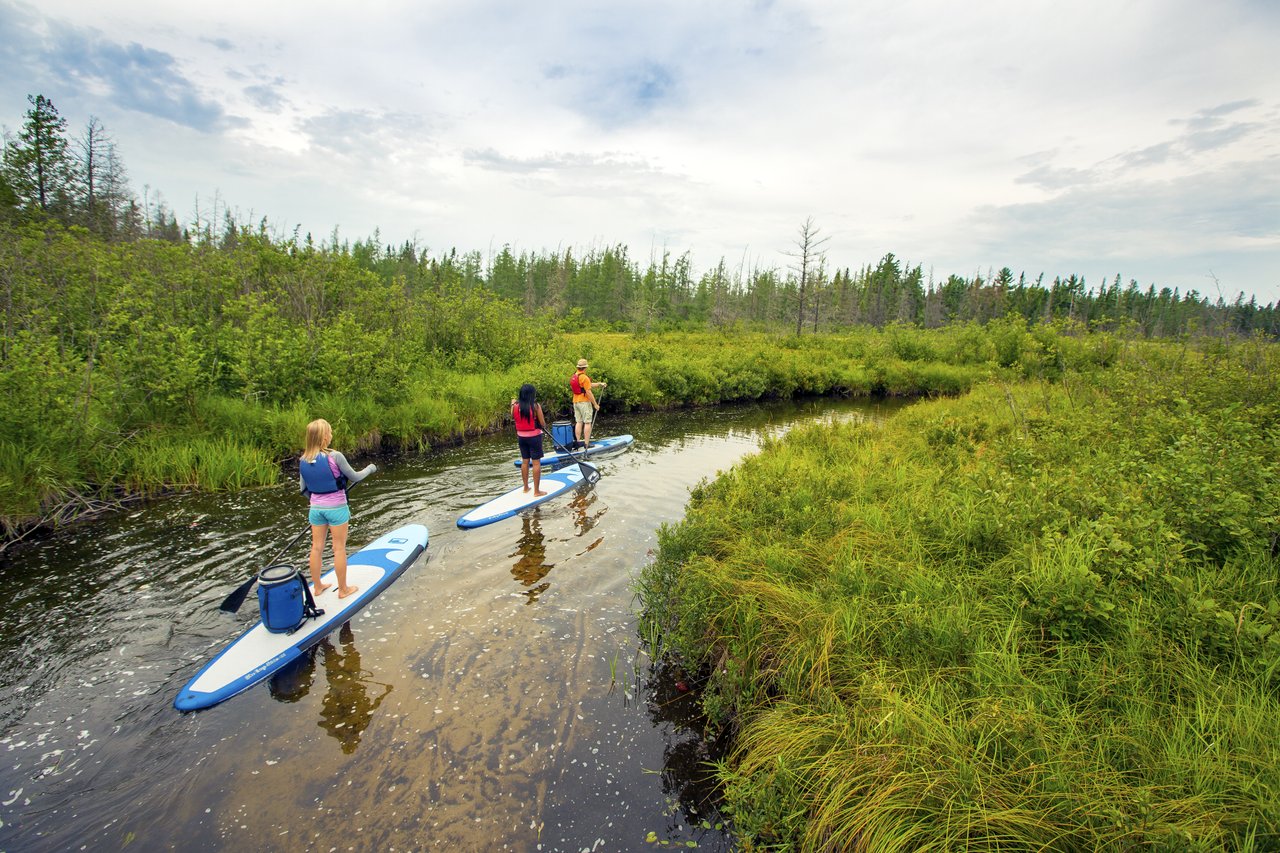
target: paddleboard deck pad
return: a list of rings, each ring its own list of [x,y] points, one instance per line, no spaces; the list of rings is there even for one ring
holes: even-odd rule
[[[627,448],[633,441],[633,436],[625,434],[593,440],[591,446],[585,452],[587,457]],[[571,454],[560,452],[546,453],[541,459],[542,469],[555,468],[574,463],[583,455],[581,449],[574,449]],[[517,468],[521,467],[522,460],[516,459],[513,464]]]
[[[552,499],[582,484],[584,480],[581,466],[574,464],[561,470],[542,474],[540,480],[540,487],[546,494],[536,497],[532,490],[532,475],[530,491],[525,492],[522,484],[508,492],[466,513],[458,519],[457,526],[465,529],[479,527],[512,517],[521,511]]]
[[[316,606],[324,611],[323,615],[306,620],[293,634],[270,633],[260,621],[228,646],[200,670],[178,694],[173,706],[183,712],[211,707],[266,679],[296,659],[353,616],[383,591],[419,557],[428,546],[428,531],[424,525],[410,524],[388,533],[348,556],[347,584],[359,586],[358,593],[343,599],[339,599],[335,572],[331,570],[321,578],[330,588],[315,599]]]

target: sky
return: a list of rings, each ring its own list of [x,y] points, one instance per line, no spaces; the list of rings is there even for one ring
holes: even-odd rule
[[[1209,296],[1280,303],[1280,3],[1273,0],[785,0],[749,2],[551,0],[544,2],[406,0],[161,3],[151,0],[0,0],[0,126],[17,133],[33,93],[51,98],[74,137],[96,116],[114,141],[138,197],[162,197],[184,224],[228,209],[242,223],[267,219],[275,233],[414,243],[421,251],[537,252],[625,246],[635,262],[689,253],[696,274],[725,261],[729,270],[793,266],[801,226],[811,220],[829,269],[858,269],[890,253],[939,282],[1008,268],[1029,278],[1081,275],[1089,288],[1120,279]]]

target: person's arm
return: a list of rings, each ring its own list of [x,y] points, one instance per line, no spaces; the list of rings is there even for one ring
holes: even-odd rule
[[[537,421],[545,431],[547,428],[545,421],[543,410],[540,403],[536,403],[535,406]]]
[[[368,476],[376,472],[377,468],[375,464],[370,464],[360,471],[356,472],[342,453],[334,450],[331,455],[342,474],[348,478],[349,486],[361,481]]]
[[[301,471],[299,471],[298,478],[299,492],[304,496],[309,496],[310,494],[305,484]]]

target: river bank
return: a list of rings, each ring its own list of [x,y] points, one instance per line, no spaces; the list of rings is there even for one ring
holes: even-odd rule
[[[888,421],[800,428],[695,492],[685,519],[663,532],[657,558],[641,575],[642,631],[691,672],[709,725],[734,743],[718,774],[735,828],[753,846],[804,849],[1270,849],[1280,842],[1280,751],[1273,722],[1280,716],[1280,566],[1274,545],[1280,522],[1280,354],[1264,343],[1124,350],[1102,373],[1063,372],[1055,381],[986,384],[958,399],[922,402]]]
[[[277,484],[286,475],[307,422],[322,415],[335,426],[335,446],[349,453],[380,454],[445,447],[506,427],[510,400],[525,381],[534,383],[548,413],[569,413],[568,377],[578,357],[590,358],[594,375],[609,382],[601,398],[603,419],[629,412],[816,396],[860,397],[956,394],[997,371],[1022,370],[1023,336],[1029,353],[1039,337],[1058,338],[1062,332],[1048,329],[1034,333],[995,326],[987,330],[970,327],[929,332],[905,328],[791,338],[754,334],[679,333],[643,336],[624,334],[554,335],[513,367],[463,367],[436,360],[418,364],[392,396],[325,394],[287,401],[229,396],[209,389],[195,394],[187,407],[115,410],[116,393],[101,385],[88,397],[78,384],[82,369],[65,365],[70,384],[54,397],[66,410],[46,411],[47,405],[9,412],[24,422],[11,430],[20,440],[0,440],[0,480],[7,498],[0,512],[0,547],[37,529],[75,522],[90,510],[131,505],[135,500],[188,490],[228,493]],[[1090,354],[1106,343],[1103,336],[1085,338]],[[996,347],[1012,333],[1014,344]]]

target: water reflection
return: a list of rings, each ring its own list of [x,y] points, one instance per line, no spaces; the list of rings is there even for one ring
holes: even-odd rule
[[[321,704],[319,726],[339,743],[344,754],[354,753],[375,712],[392,690],[392,685],[371,680],[371,673],[363,669],[351,624],[347,621],[338,631],[338,647],[327,636],[292,664],[275,673],[269,681],[270,696],[278,701],[288,703],[298,702],[309,693],[314,680],[318,659],[322,660],[327,689]],[[376,698],[370,699],[370,684],[380,689]]]
[[[700,827],[717,837],[728,822],[720,814],[721,791],[714,772],[715,763],[723,757],[726,745],[722,740],[704,736],[705,722],[698,705],[698,688],[682,669],[665,661],[651,665],[644,688],[648,698],[647,714],[656,726],[666,726],[669,732],[663,752],[662,785],[664,795],[678,805],[691,827]]]
[[[584,536],[594,528],[607,511],[607,505],[601,505],[598,509],[594,507],[600,501],[595,489],[583,489],[576,492],[570,502],[577,536]],[[600,543],[602,538],[591,543],[586,550],[590,550]]]
[[[318,645],[310,649],[294,661],[273,674],[268,681],[268,687],[271,697],[277,701],[285,703],[296,703],[309,693],[314,677]],[[323,642],[328,642],[327,638]]]
[[[733,839],[716,828],[714,780],[705,772],[718,747],[698,742],[697,686],[681,691],[671,676],[640,671],[620,696],[611,690],[636,645],[632,578],[656,547],[659,525],[679,521],[691,487],[758,449],[760,439],[817,416],[869,417],[886,404],[788,403],[629,416],[615,425],[636,437],[630,452],[600,460],[603,482],[486,531],[461,533],[453,526],[457,515],[488,497],[512,476],[507,436],[487,436],[430,454],[392,459],[363,492],[352,536],[364,540],[402,523],[423,522],[434,531],[431,564],[411,571],[358,617],[359,638],[347,626],[276,677],[204,714],[176,715],[170,703],[182,683],[252,621],[229,619],[217,609],[227,592],[298,533],[297,496],[287,485],[228,496],[192,494],[166,499],[0,553],[0,573],[12,598],[0,620],[0,850],[42,850],[119,847],[161,849],[195,837],[199,849],[307,848],[306,837],[343,837],[358,812],[364,847],[386,849],[395,836],[417,849],[644,850],[651,830],[673,845],[696,841],[700,850],[730,850]],[[393,672],[395,690],[372,679]]]
[[[546,562],[546,545],[540,522],[535,515],[524,515],[522,519],[523,529],[514,555],[517,559],[511,570],[512,576],[525,587],[526,604],[534,604],[542,593],[550,588],[550,583],[542,580],[556,564]]]
[[[393,688],[390,684],[372,681],[372,673],[361,668],[360,654],[355,645],[354,635],[349,623],[344,623],[339,632],[341,651],[326,639],[320,646],[328,688],[322,704],[319,726],[339,742],[343,753],[349,755],[355,751],[375,712]],[[372,685],[381,690],[371,701],[368,687]]]

